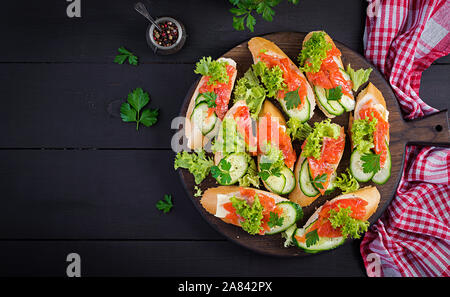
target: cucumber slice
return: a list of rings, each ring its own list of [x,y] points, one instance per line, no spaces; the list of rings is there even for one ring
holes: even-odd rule
[[[207,134],[214,129],[217,119],[215,112],[208,117],[208,112],[209,108],[207,104],[204,102],[200,102],[200,103],[196,105],[191,115],[191,120],[196,126],[200,128],[203,135]]]
[[[361,155],[359,151],[355,149],[352,154],[350,160],[350,169],[351,173],[355,178],[358,182],[367,182],[373,178],[374,174],[373,172],[368,173],[364,173],[362,166]]]
[[[343,237],[330,238],[326,237],[319,237],[319,241],[314,244],[308,247],[305,242],[298,242],[295,236],[301,237],[309,232],[309,230],[314,223],[313,221],[307,228],[298,228],[293,235],[293,240],[295,245],[300,248],[309,253],[316,253],[322,251],[333,249],[341,245],[345,242],[345,238]]]
[[[299,185],[301,190],[306,196],[313,197],[317,196],[320,192],[312,185],[309,172],[309,164],[306,159],[305,159],[302,164],[299,177]]]
[[[219,180],[216,180],[222,185],[231,185],[237,182],[240,178],[246,174],[249,164],[248,166],[247,158],[245,154],[246,153],[232,153],[226,157],[225,160],[229,162],[231,165],[229,172],[231,179],[230,183],[225,183]]]
[[[286,179],[284,175],[282,174],[281,173],[279,177],[273,175],[268,177],[265,183],[271,192],[281,195],[285,186],[286,183]]]
[[[344,108],[346,112],[350,112],[350,111],[354,110],[355,106],[355,100],[346,95],[343,94],[339,102]]]
[[[387,182],[387,181],[390,177],[391,173],[391,156],[390,151],[388,146],[387,149],[387,157],[383,168],[382,168],[372,177],[372,181],[377,184],[381,185]]]
[[[295,177],[293,171],[286,166],[285,165],[281,171],[281,173],[285,178],[285,185],[283,189],[281,194],[284,195],[291,193],[294,190],[295,186],[295,181],[296,183]]]
[[[303,212],[301,207],[297,204],[293,202],[289,201],[283,201],[276,204],[278,208],[279,206],[283,211],[281,215],[279,215],[283,218],[283,222],[281,226],[276,226],[270,229],[271,230],[265,233],[266,234],[274,234],[279,233],[284,231],[290,227],[303,217]]]
[[[202,94],[198,94],[198,95],[195,100],[195,105],[199,104],[201,102],[206,101],[206,97],[205,99],[204,96]]]
[[[283,99],[279,100],[280,104],[285,112],[289,117],[290,118],[294,118],[298,119],[302,124],[310,119],[310,104],[308,99],[306,96],[306,101],[301,110],[294,108],[289,110],[286,106],[286,101]]]
[[[330,181],[326,190],[324,194],[325,195],[331,194],[335,189],[336,188],[335,181],[337,176],[336,172],[333,172],[331,176]]]
[[[327,100],[326,93],[325,89],[321,87],[315,86],[314,87],[314,91],[319,104],[329,113],[333,115],[338,116],[342,114],[344,112],[344,108],[337,101],[333,100]]]

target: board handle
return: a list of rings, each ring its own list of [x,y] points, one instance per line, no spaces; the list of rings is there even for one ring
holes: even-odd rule
[[[405,121],[407,127],[405,131],[404,139],[406,139],[407,144],[424,145],[450,146],[450,138],[449,127],[448,114],[447,110],[444,110],[433,114],[416,120]]]

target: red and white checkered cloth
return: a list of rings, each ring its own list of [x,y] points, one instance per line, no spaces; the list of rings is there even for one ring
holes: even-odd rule
[[[409,146],[406,151],[404,172],[394,199],[384,214],[367,232],[361,244],[360,250],[369,276],[450,276],[450,149],[431,147],[424,148]],[[400,104],[408,119],[413,119],[438,111],[422,101],[419,95],[421,73],[437,58],[450,54],[450,2],[445,0],[369,0],[364,38],[365,48],[365,56],[383,73],[390,83],[399,100]]]

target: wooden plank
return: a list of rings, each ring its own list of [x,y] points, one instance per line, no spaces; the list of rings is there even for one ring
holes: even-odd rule
[[[188,64],[152,65],[147,64],[136,67],[127,65],[83,64],[1,64],[0,69],[0,79],[2,83],[3,108],[4,112],[0,120],[0,128],[1,134],[0,147],[71,147],[75,148],[86,147],[121,148],[170,148],[170,141],[175,130],[171,130],[172,119],[177,116],[186,93],[197,77],[193,72],[193,65]],[[120,117],[120,105],[126,101],[128,93],[139,86],[150,94],[149,108],[159,108],[160,112],[157,123],[149,128],[142,126],[137,132],[134,123],[123,123]]]
[[[81,258],[81,276],[120,276],[187,277],[192,276],[215,277],[219,276],[234,277],[251,277],[326,276],[364,276],[365,272],[359,252],[359,243],[348,244],[339,249],[314,257],[292,258],[281,258],[262,256],[241,248],[227,241],[212,242],[196,241],[150,241],[127,241],[123,242],[111,241],[94,241],[22,242],[1,241],[0,246],[0,276],[66,276],[66,258],[68,254],[74,252],[79,254]]]
[[[179,180],[178,174],[173,168],[174,153],[170,151],[124,150],[0,150],[0,190],[2,194],[2,205],[0,209],[0,239],[183,239],[192,239],[215,240],[224,238],[208,225],[201,217],[186,194]],[[164,214],[155,208],[156,202],[163,198],[164,194],[172,194],[174,207],[169,214]]]
[[[257,22],[255,32],[234,30],[232,26],[232,15],[227,11],[233,6],[227,1],[194,0],[186,1],[151,1],[149,8],[154,16],[172,16],[182,21],[187,29],[188,37],[186,44],[182,51],[172,56],[155,56],[146,44],[145,33],[148,22],[133,9],[134,1],[82,1],[82,18],[67,18],[66,13],[67,1],[42,0],[25,4],[15,1],[4,2],[0,14],[0,33],[5,46],[0,49],[0,62],[71,62],[112,63],[118,47],[125,46],[136,53],[143,63],[166,62],[194,62],[204,55],[219,56],[240,42],[254,36],[276,31],[301,31],[305,32],[320,29],[324,29],[337,40],[360,52],[362,51],[363,26],[366,2],[357,0],[328,1],[322,0],[303,0],[296,6],[284,1],[275,8],[274,22],[266,22],[260,16],[256,16]],[[334,13],[325,13],[322,7],[326,7]]]

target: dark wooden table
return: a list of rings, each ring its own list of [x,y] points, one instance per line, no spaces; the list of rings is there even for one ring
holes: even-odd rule
[[[236,32],[231,25],[230,5],[227,0],[149,1],[154,16],[174,16],[185,24],[189,36],[183,50],[178,54],[166,57],[156,56],[149,50],[145,40],[146,21],[132,9],[134,1],[82,0],[82,18],[68,18],[65,11],[69,2],[58,0],[37,1],[8,1],[2,4],[0,15],[2,45],[0,49],[0,73],[2,104],[0,122],[0,275],[65,276],[68,254],[74,252],[81,255],[82,276],[364,276],[365,272],[359,251],[359,241],[352,242],[334,251],[305,258],[283,259],[259,255],[232,244],[214,230],[201,218],[186,194],[173,165],[174,154],[170,148],[172,118],[178,115],[184,96],[195,79],[192,66],[202,56],[217,56],[250,37],[277,31],[307,31],[324,29],[335,39],[359,52],[363,50],[362,40],[366,4],[359,0],[332,1],[302,0],[297,7],[284,2],[277,7],[273,23],[268,23],[258,17],[255,32]],[[150,107],[160,109],[159,121],[155,126],[136,130],[134,124],[125,124],[120,120],[118,108],[130,91],[139,86],[151,94]],[[423,73],[420,96],[429,104],[439,109],[448,108],[450,58],[445,56]],[[119,46],[125,46],[139,56],[140,66],[118,65],[112,62]],[[176,206],[165,216],[154,207],[164,194],[172,194]]]

